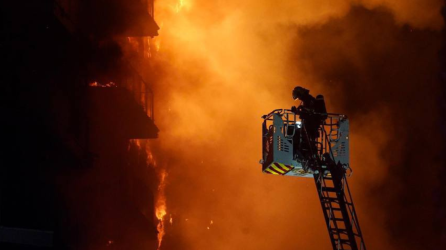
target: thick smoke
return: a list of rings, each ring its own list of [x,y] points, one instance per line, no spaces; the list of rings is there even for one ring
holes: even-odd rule
[[[394,243],[407,249],[437,249],[441,232],[435,226],[436,220],[435,211],[441,209],[436,192],[440,189],[439,176],[445,162],[441,157],[443,143],[440,136],[440,101],[441,95],[439,55],[441,40],[438,32],[421,30],[408,26],[394,26],[392,14],[384,11],[371,11],[361,8],[354,8],[344,18],[332,21],[317,28],[300,30],[299,36],[306,38],[296,42],[298,50],[292,57],[293,65],[302,72],[315,77],[317,82],[322,83],[322,90],[330,90],[327,95],[332,107],[349,115],[352,121],[352,132],[359,136],[353,142],[352,154],[357,171],[356,180],[362,179],[368,204],[364,209],[372,209],[384,214],[387,234]],[[369,229],[366,222],[364,228],[372,234],[375,229]],[[374,158],[378,158],[378,164],[367,162]],[[335,36],[335,42],[328,42]]]
[[[169,181],[167,192],[168,208],[174,221],[168,229],[165,249],[223,250],[232,249],[330,249],[329,241],[313,180],[262,175],[258,162],[261,157],[261,115],[277,108],[287,108],[296,104],[291,100],[290,91],[297,84],[311,89],[313,94],[321,93],[326,96],[329,111],[350,115],[352,126],[352,166],[355,172],[350,182],[368,248],[376,249],[437,249],[445,216],[438,212],[441,205],[438,172],[443,163],[437,138],[440,92],[438,55],[441,44],[441,1],[345,1],[197,1],[157,1],[157,19],[160,25],[158,64],[161,73],[157,92],[157,122],[161,130],[156,154],[160,163],[168,167]],[[439,217],[443,222],[436,228],[434,223]]]

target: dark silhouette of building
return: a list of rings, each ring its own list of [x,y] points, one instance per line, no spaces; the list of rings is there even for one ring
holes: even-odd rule
[[[148,172],[146,180],[138,177],[140,173],[129,158],[134,157],[128,149],[129,140],[138,138],[153,139],[157,137],[158,130],[154,122],[153,95],[150,85],[154,75],[149,69],[142,77],[132,65],[124,49],[131,40],[140,41],[157,35],[158,27],[153,18],[153,0],[71,0],[15,1],[1,1],[2,28],[0,46],[2,65],[0,80],[2,145],[0,159],[0,249],[156,249],[156,229],[154,221],[154,206],[153,195],[149,187],[151,182],[156,182],[155,174]],[[134,51],[137,56],[142,53]]]

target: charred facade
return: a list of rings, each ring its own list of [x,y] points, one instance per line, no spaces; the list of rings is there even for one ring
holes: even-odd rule
[[[154,220],[154,203],[151,185],[156,186],[156,176],[135,160],[140,155],[128,145],[131,139],[156,139],[159,132],[154,122],[153,92],[151,88],[155,73],[149,69],[142,73],[130,63],[136,59],[139,66],[149,59],[150,44],[144,42],[158,34],[158,27],[153,18],[153,1],[119,1],[48,0],[44,1],[3,1],[1,10],[3,21],[1,47],[3,64],[1,78],[2,113],[1,126],[3,133],[0,174],[0,249],[157,249],[157,232]]]

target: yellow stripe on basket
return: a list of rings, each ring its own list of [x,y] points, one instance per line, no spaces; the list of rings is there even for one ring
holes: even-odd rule
[[[279,175],[279,174],[268,168],[264,171],[266,171],[271,174],[278,175]]]
[[[285,174],[285,172],[273,164],[272,163],[271,167],[278,172],[282,174]]]
[[[278,163],[281,167],[287,171],[288,171],[292,168],[288,166],[281,163]]]

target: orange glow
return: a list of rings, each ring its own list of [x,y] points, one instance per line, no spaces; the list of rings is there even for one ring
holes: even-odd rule
[[[116,83],[112,82],[111,82],[104,84],[99,83],[96,81],[89,83],[89,86],[92,87],[117,87]]]
[[[287,1],[246,1],[164,0],[155,2],[156,20],[160,25],[160,36],[154,39],[154,46],[158,52],[156,61],[166,73],[159,78],[157,89],[156,104],[158,115],[157,124],[160,128],[160,145],[166,151],[164,155],[176,163],[169,172],[169,210],[178,209],[178,229],[183,222],[189,224],[191,229],[180,232],[182,240],[197,250],[212,249],[220,250],[235,249],[245,246],[249,249],[292,249],[294,243],[289,241],[289,235],[283,232],[302,232],[310,237],[298,242],[301,249],[329,249],[329,241],[317,240],[328,237],[312,181],[289,178],[272,178],[262,175],[258,162],[261,156],[261,116],[277,108],[288,108],[296,104],[291,97],[291,91],[297,84],[310,89],[312,94],[324,94],[330,111],[343,112],[339,99],[339,89],[327,88],[315,72],[313,76],[301,61],[313,59],[299,57],[299,47],[306,37],[299,37],[295,27],[313,28],[343,17],[352,9],[351,1],[343,0]],[[438,7],[417,16],[414,8],[395,8],[396,1],[400,5],[412,5],[407,1],[366,0],[366,8],[374,9],[383,5],[396,12],[399,21],[420,27],[437,28],[442,21]],[[360,161],[370,163],[368,168],[380,173],[385,164],[378,154],[383,143],[364,143],[364,137],[376,142],[369,134],[351,134],[356,152],[369,152],[362,155],[352,156],[352,167],[359,166],[355,175],[356,180],[375,178],[362,168]],[[203,238],[203,231],[230,239],[224,243]],[[355,50],[348,50],[353,62],[359,64]],[[321,47],[336,40],[320,40],[316,45]],[[381,235],[382,230],[376,230],[376,236],[386,243],[386,235]],[[166,212],[161,203],[158,218],[163,218]],[[361,185],[356,183],[355,195],[363,191]],[[378,132],[373,132],[374,137],[386,137]],[[357,195],[355,201],[360,203],[363,198]],[[325,56],[316,54],[311,56],[321,58]]]
[[[166,182],[165,182],[167,175],[167,171],[166,173],[165,169],[161,169],[159,178],[160,177],[157,196],[156,197],[156,202],[155,206],[156,212],[156,216],[158,220],[157,231],[158,229],[158,249],[162,248],[161,247],[162,241],[165,234],[164,218],[167,213],[166,200],[165,193],[164,193]]]
[[[178,2],[177,2],[175,10],[177,13],[180,12],[183,7],[185,3],[184,0],[178,0]]]
[[[159,51],[161,46],[161,39],[156,39],[155,41],[155,45],[156,51]]]
[[[132,51],[140,53],[145,59],[153,57],[153,53],[152,50],[154,46],[156,52],[157,51],[158,51],[156,43],[156,42],[153,41],[157,39],[156,38],[144,37],[127,37],[128,44],[130,45]]]
[[[132,47],[134,51],[138,51],[139,47],[139,45],[138,38],[134,37],[127,37],[129,43]]]
[[[157,220],[157,224],[158,236],[157,234],[158,242],[158,248],[160,250],[164,235],[166,234],[165,229],[164,219],[167,213],[167,205],[165,193],[166,181],[167,176],[167,172],[165,168],[157,167],[156,161],[154,157],[151,149],[149,144],[149,140],[137,139],[133,139],[129,142],[135,145],[139,150],[143,151],[146,155],[146,165],[154,167],[158,177],[158,185],[155,191],[155,216]],[[172,216],[170,215],[169,223],[172,224]]]
[[[152,53],[151,46],[152,48],[151,38],[149,37],[145,37],[144,40],[144,56],[145,58],[149,58],[152,57]]]

